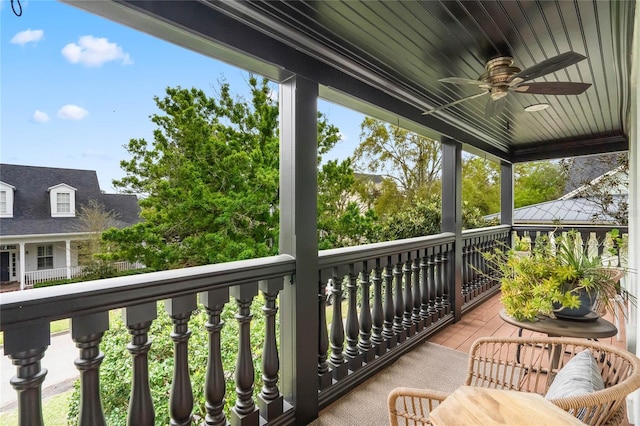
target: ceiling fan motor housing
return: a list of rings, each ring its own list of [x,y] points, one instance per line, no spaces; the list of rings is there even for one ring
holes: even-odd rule
[[[509,57],[498,57],[487,62],[485,66],[486,72],[481,75],[479,80],[489,84],[490,95],[492,100],[496,101],[504,97],[508,94],[511,79],[521,71],[520,68],[512,66],[513,62],[513,58]]]
[[[513,58],[509,57],[498,57],[487,62],[485,66],[486,72],[480,76],[479,80],[494,85],[508,85],[512,77],[519,73],[522,69],[512,66],[513,62]]]

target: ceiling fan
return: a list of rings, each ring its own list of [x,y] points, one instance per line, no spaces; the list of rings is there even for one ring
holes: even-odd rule
[[[485,72],[476,80],[466,78],[450,77],[437,80],[446,83],[460,85],[473,85],[485,90],[481,93],[471,95],[424,112],[424,116],[465,101],[489,94],[490,98],[485,107],[485,117],[489,118],[500,114],[504,109],[506,102],[505,98],[510,92],[527,94],[550,95],[577,95],[583,93],[592,84],[579,82],[528,82],[534,79],[557,71],[586,59],[584,55],[569,51],[554,57],[550,58],[523,70],[513,65],[513,57],[503,56],[489,60],[485,65]]]

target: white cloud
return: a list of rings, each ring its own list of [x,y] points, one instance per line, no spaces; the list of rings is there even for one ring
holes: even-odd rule
[[[27,29],[29,30],[21,31],[14,35],[10,42],[14,44],[18,44],[22,46],[26,44],[31,42],[35,43],[43,38],[44,34],[43,30],[35,30]]]
[[[61,51],[62,55],[70,62],[75,64],[79,63],[89,67],[99,67],[106,62],[113,61],[122,61],[123,66],[134,63],[130,58],[129,54],[124,52],[121,46],[110,42],[105,38],[97,38],[90,35],[80,37],[77,43],[69,43]]]
[[[69,104],[71,105],[66,105],[59,109],[57,113],[58,118],[68,120],[81,120],[85,118],[89,113],[88,111],[83,108],[76,105]]]
[[[37,109],[34,113],[32,118],[34,122],[41,123],[45,123],[49,121],[50,119],[47,113],[43,112]]]
[[[339,132],[338,135],[341,141],[344,141],[348,139],[346,135],[347,134],[345,134],[341,132]]]

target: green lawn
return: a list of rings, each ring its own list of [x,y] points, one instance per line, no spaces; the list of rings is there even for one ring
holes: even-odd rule
[[[68,391],[54,396],[45,400],[43,404],[43,418],[47,426],[67,426],[67,415],[69,404],[69,399],[73,390]],[[17,409],[6,412],[0,414],[0,425],[7,426],[18,426],[18,414]]]

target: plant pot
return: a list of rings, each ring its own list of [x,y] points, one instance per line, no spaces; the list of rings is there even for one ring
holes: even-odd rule
[[[578,289],[578,295],[580,299],[580,306],[577,308],[563,308],[559,306],[554,310],[554,314],[558,317],[563,318],[579,318],[583,317],[592,313],[593,305],[595,301],[595,295],[591,296],[589,294],[586,290],[582,289]],[[554,303],[554,307],[556,306]]]

